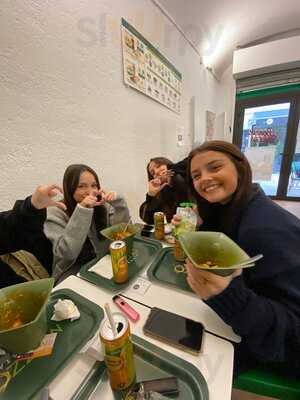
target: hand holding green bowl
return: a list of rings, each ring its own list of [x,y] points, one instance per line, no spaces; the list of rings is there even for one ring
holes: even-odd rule
[[[230,276],[236,269],[250,267],[254,265],[253,263],[243,265],[243,263],[249,260],[248,254],[226,235],[220,232],[209,232],[186,232],[179,235],[179,241],[184,251],[195,267],[206,270],[221,276]]]

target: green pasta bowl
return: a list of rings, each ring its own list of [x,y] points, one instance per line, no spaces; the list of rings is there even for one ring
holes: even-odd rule
[[[123,240],[126,244],[127,251],[127,255],[130,256],[132,255],[133,241],[135,234],[142,230],[143,225],[138,223],[132,224],[127,225],[127,223],[118,223],[120,224],[113,225],[100,231],[101,234],[106,238],[112,241],[119,240]]]
[[[184,251],[196,268],[207,270],[221,276],[230,276],[236,269],[248,267],[255,265],[253,263],[245,266],[238,265],[248,260],[249,258],[248,254],[226,235],[220,232],[206,232],[186,232],[179,235],[179,241]]]
[[[23,353],[37,348],[40,344],[47,331],[47,324],[46,307],[54,282],[53,278],[47,278],[23,283],[7,287],[0,290],[0,347],[11,353]]]

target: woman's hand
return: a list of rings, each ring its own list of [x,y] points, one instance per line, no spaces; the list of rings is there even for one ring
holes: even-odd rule
[[[104,202],[102,194],[100,190],[94,190],[88,195],[84,198],[80,204],[82,207],[89,208],[94,208],[94,207],[102,205]]]
[[[165,183],[170,184],[171,180],[171,179],[174,175],[174,172],[171,170],[167,170],[165,171],[164,171],[160,174],[158,178],[160,179],[161,184]]]
[[[196,268],[188,258],[185,264],[187,271],[187,280],[189,284],[192,289],[201,299],[206,300],[223,292],[229,285],[234,278],[242,274],[242,269],[237,269],[232,275],[224,277],[215,274],[211,272],[199,269]]]
[[[117,196],[117,192],[115,191],[109,191],[107,192],[103,190],[101,190],[101,193],[103,202],[108,201],[106,202],[110,202],[116,200]]]
[[[172,225],[176,227],[177,226],[181,223],[182,217],[180,215],[174,214],[176,215],[173,215],[171,222]]]
[[[32,205],[37,209],[42,209],[46,208],[50,206],[56,206],[62,209],[62,210],[66,210],[66,207],[64,203],[60,201],[55,201],[54,199],[58,194],[62,194],[62,189],[58,186],[54,184],[47,186],[39,185],[36,189],[32,195],[31,200]]]
[[[168,183],[166,182],[162,183],[160,178],[154,178],[148,182],[148,195],[155,197]]]

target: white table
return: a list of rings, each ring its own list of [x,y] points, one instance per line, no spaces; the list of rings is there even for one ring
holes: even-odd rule
[[[147,270],[149,269],[151,262],[142,269],[136,278],[127,289],[121,291],[121,293],[133,300],[137,301],[147,306],[161,308],[181,315],[188,318],[201,322],[207,331],[215,334],[235,342],[240,342],[241,338],[233,332],[232,328],[227,324],[208,306],[194,293],[189,293],[173,286],[168,286],[158,282],[151,282],[147,275]],[[103,276],[110,279],[112,276],[111,266],[108,277],[107,270]],[[171,246],[161,241],[163,247],[169,247]],[[138,283],[140,288],[134,289]],[[81,277],[79,272],[78,277]]]
[[[150,309],[133,301],[127,301],[140,313],[140,319],[136,324],[131,323],[131,329],[133,333],[169,352],[188,361],[201,371],[207,382],[209,390],[209,400],[230,400],[231,396],[233,361],[233,347],[231,343],[207,333],[204,334],[203,351],[199,356],[195,356],[148,337],[144,336],[142,329]],[[86,355],[81,354],[74,357],[72,361],[55,379],[50,386],[50,391],[51,397],[55,400],[61,399],[68,400],[78,387],[93,364],[94,360]],[[55,288],[55,290],[60,289],[67,288],[72,290],[103,307],[104,303],[108,302],[110,304],[112,311],[120,311],[112,301],[112,293],[101,289],[75,276],[71,276]],[[101,400],[105,400],[105,396],[101,396]]]
[[[139,302],[151,307],[158,307],[181,315],[188,318],[201,322],[208,331],[235,342],[240,342],[241,338],[233,332],[232,328],[228,325],[208,306],[195,294],[191,293],[185,292],[172,286],[166,286],[162,284],[150,281],[146,274],[146,270],[139,278],[138,278],[126,289],[121,292],[123,294],[131,299]],[[138,284],[141,288],[136,288]]]

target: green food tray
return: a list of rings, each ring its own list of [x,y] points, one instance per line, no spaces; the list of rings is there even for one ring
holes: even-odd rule
[[[1,400],[15,400],[20,399],[25,400],[39,397],[38,395],[42,388],[48,385],[55,377],[67,364],[71,359],[84,345],[88,340],[94,336],[104,315],[102,309],[94,303],[88,300],[71,290],[63,289],[52,293],[47,307],[48,327],[48,332],[57,332],[57,336],[55,342],[52,354],[48,356],[34,359],[28,362],[28,360],[20,361],[15,362],[12,367],[15,374],[17,375],[12,378],[7,387],[5,392],[0,394]],[[68,320],[62,321],[51,321],[55,304],[58,299],[70,299],[75,303],[80,312],[80,318],[72,322]]]
[[[188,284],[186,279],[187,275],[186,273],[176,273],[174,269],[176,265],[183,266],[184,262],[176,261],[173,254],[174,248],[167,247],[162,249],[157,257],[153,261],[147,271],[147,275],[151,281],[155,281],[162,284],[174,286],[184,291],[193,292]]]
[[[141,381],[161,378],[171,376],[177,377],[179,386],[179,394],[175,396],[169,396],[169,398],[180,400],[209,400],[209,394],[206,380],[198,369],[188,362],[170,353],[163,350],[139,337],[132,335],[132,340],[134,345],[135,361],[137,376],[137,382]],[[105,369],[104,362],[98,362],[98,367],[84,386],[72,397],[72,400],[84,400],[88,399],[93,400],[105,398],[105,400],[119,400],[124,399],[126,392],[113,392],[109,386],[109,381]],[[98,385],[97,390],[94,389]]]
[[[128,259],[129,273],[129,278],[127,282],[123,283],[115,283],[113,278],[109,279],[100,275],[88,270],[105,255],[105,253],[86,264],[80,269],[80,276],[86,280],[96,285],[104,288],[108,290],[113,292],[117,292],[127,287],[140,271],[148,264],[152,261],[161,249],[162,247],[161,243],[155,240],[140,238],[142,237],[135,237],[133,244],[133,256]]]

